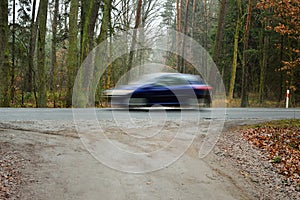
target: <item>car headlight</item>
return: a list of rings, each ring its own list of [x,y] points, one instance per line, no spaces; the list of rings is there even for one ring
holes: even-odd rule
[[[134,90],[124,90],[118,89],[114,89],[112,90],[108,90],[104,91],[104,94],[108,96],[123,96],[128,95],[134,92]]]

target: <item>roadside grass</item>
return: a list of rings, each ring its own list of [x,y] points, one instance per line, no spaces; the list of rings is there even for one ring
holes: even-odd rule
[[[255,93],[250,93],[248,98],[249,100],[249,107],[258,107],[277,108],[285,108],[286,104],[285,99],[281,100],[281,101],[269,99],[265,99],[262,104],[259,101],[259,95]],[[241,103],[241,98],[235,98],[230,102],[227,98],[226,103],[227,107],[240,107]],[[290,103],[289,107],[300,107],[300,105],[299,103],[295,103],[292,101],[290,101]]]
[[[279,101],[265,100],[261,105],[257,99],[253,98],[249,98],[249,107],[259,107],[276,108],[285,108],[285,103],[284,101],[278,102]],[[241,99],[239,98],[234,98],[231,102],[228,100],[226,100],[226,103],[227,107],[240,107],[241,103]]]
[[[246,126],[242,127],[241,130],[243,138],[249,142],[249,143],[262,151],[273,165],[273,166],[277,168],[280,174],[285,178],[282,180],[284,184],[288,185],[295,186],[298,191],[300,190],[300,124],[300,119],[295,119],[293,120],[282,120],[267,122],[259,124]]]

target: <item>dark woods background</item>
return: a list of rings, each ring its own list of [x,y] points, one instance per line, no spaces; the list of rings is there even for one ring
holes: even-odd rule
[[[291,89],[291,100],[292,106],[299,106],[300,94],[300,0],[274,0],[166,0],[92,0],[88,1],[80,0],[1,0],[0,8],[0,105],[4,107],[72,107],[72,90],[77,71],[81,63],[92,49],[107,38],[120,32],[142,27],[144,31],[137,33],[137,38],[147,34],[147,28],[158,26],[161,31],[171,28],[183,33],[193,38],[210,53],[222,74],[227,93],[229,106],[284,106],[285,93],[287,89]],[[133,52],[118,59],[111,64],[99,82],[96,94],[96,106],[106,106],[106,99],[102,97],[101,92],[105,89],[112,87],[125,72],[129,70],[133,63],[141,63],[149,58],[140,52]],[[183,73],[194,73],[193,67],[176,55],[170,55],[166,60],[166,64]],[[128,50],[135,41],[128,41]]]

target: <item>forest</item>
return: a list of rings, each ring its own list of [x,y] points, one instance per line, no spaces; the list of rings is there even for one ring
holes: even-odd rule
[[[144,31],[135,32],[134,37],[144,37],[151,28],[156,27],[161,31],[172,29],[194,39],[210,54],[222,77],[226,92],[228,106],[249,107],[285,107],[286,90],[290,90],[291,107],[300,106],[300,0],[126,0],[0,0],[0,107],[47,107],[51,108],[72,107],[72,92],[77,71],[88,55],[97,45],[122,32],[137,29]],[[126,40],[129,51],[119,59],[115,60],[105,72],[99,81],[95,98],[95,107],[107,107],[107,99],[103,97],[101,91],[113,87],[123,74],[142,60],[149,60],[149,54],[129,50],[135,42]],[[165,64],[182,73],[194,73],[191,65],[179,56],[169,54]]]

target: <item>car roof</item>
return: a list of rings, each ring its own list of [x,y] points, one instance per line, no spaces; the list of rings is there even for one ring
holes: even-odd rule
[[[187,74],[179,73],[174,73],[162,72],[160,73],[154,73],[146,74],[139,79],[130,83],[131,84],[135,84],[148,82],[152,82],[160,78],[169,77],[173,77],[185,79],[187,81],[198,81],[203,82],[202,78],[198,75]]]
[[[147,77],[152,78],[156,78],[166,76],[173,76],[180,77],[188,79],[188,78],[192,78],[199,77],[200,79],[200,76],[196,75],[189,74],[177,73],[172,73],[163,72],[159,73],[155,73],[147,74],[143,76],[142,77],[142,78]]]

